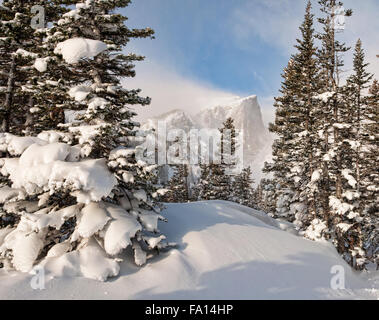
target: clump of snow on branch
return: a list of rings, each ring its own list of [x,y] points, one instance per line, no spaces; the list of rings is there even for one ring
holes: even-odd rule
[[[321,100],[325,103],[326,103],[334,96],[335,96],[336,93],[334,92],[325,92],[316,96],[315,97],[316,99]]]
[[[76,196],[78,202],[87,203],[91,201],[98,201],[109,195],[116,183],[116,179],[108,170],[104,159],[81,160],[76,162],[66,161],[72,154],[76,152],[75,148],[63,143],[40,144],[36,143],[29,146],[23,153],[20,158],[3,159],[1,171],[2,175],[8,176],[12,183],[12,188],[25,188],[26,192],[31,195],[49,191],[51,195],[56,191],[60,191],[64,189],[70,190],[72,194]]]
[[[60,43],[59,42],[54,51],[55,54],[61,54],[66,62],[70,64],[74,64],[78,63],[80,59],[85,58],[91,58],[96,56],[107,49],[107,45],[102,41],[82,38],[81,38],[72,38]]]
[[[35,60],[34,67],[34,68],[38,70],[38,71],[42,73],[46,71],[47,70],[49,58],[38,58]]]

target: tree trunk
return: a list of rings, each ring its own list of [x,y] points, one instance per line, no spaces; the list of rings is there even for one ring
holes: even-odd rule
[[[2,132],[9,132],[10,127],[11,115],[11,109],[13,101],[14,89],[15,76],[16,62],[16,58],[13,54],[12,58],[9,72],[8,76],[7,89],[4,105],[4,116],[2,124]]]
[[[361,98],[360,94],[361,90],[361,88],[359,85],[358,90],[359,90],[357,102],[357,133],[356,140],[357,142],[361,143],[361,114],[360,116],[361,110]],[[360,174],[361,176],[360,169],[360,157],[361,149],[360,144],[359,144],[357,148],[356,155],[356,172],[357,190],[358,194],[360,191]],[[359,204],[358,209],[361,214],[362,212],[361,201],[359,198]]]
[[[28,109],[26,113],[26,119],[24,125],[26,131],[29,132],[29,130],[33,125],[33,116],[30,111],[34,104],[33,96],[30,96],[29,99],[28,105]]]

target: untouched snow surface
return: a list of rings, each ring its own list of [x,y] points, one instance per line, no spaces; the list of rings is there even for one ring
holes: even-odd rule
[[[273,220],[262,213],[233,203],[221,201],[211,201],[185,204],[169,204],[163,213],[169,222],[159,224],[160,229],[167,235],[169,240],[177,242],[178,247],[151,260],[142,269],[136,266],[127,257],[121,264],[120,276],[112,278],[105,283],[87,279],[71,277],[62,270],[63,277],[53,278],[47,270],[45,290],[33,290],[30,285],[32,275],[13,272],[6,274],[4,270],[0,270],[0,299],[379,299],[379,273],[360,274],[353,271],[338,255],[332,245],[309,241],[296,236],[290,225]],[[335,275],[331,273],[332,267],[337,265],[343,266],[345,273],[345,290],[333,290],[330,285],[331,279]]]

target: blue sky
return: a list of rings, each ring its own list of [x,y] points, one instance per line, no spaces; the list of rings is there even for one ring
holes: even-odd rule
[[[153,98],[152,109],[141,113],[146,117],[175,108],[197,110],[209,101],[213,101],[218,97],[233,95],[243,96],[257,94],[261,103],[266,123],[272,119],[273,111],[272,106],[273,96],[277,95],[281,80],[280,75],[290,56],[298,33],[298,28],[303,18],[306,1],[302,0],[135,0],[123,11],[129,18],[128,27],[152,27],[156,32],[156,40],[141,39],[132,41],[127,49],[147,56],[146,61],[137,65],[137,78],[126,83],[137,85]],[[377,16],[379,9],[379,0],[363,0],[359,1],[345,0],[345,7],[353,8],[355,15],[346,22],[346,29],[341,38],[353,46],[358,37],[362,38],[364,46],[367,50],[368,60],[372,62],[371,71],[377,73],[379,59],[375,59],[375,53],[379,53],[378,43],[379,38],[378,34],[379,26]],[[350,58],[348,54],[346,70],[350,68]],[[317,12],[317,1],[313,1],[315,14]]]
[[[183,75],[208,81],[221,89],[247,94],[259,92],[267,95],[272,91],[262,76],[266,73],[270,74],[270,80],[279,81],[278,71],[286,62],[287,56],[280,54],[280,49],[268,46],[263,40],[255,37],[247,38],[245,45],[241,45],[240,39],[236,39],[235,30],[230,27],[233,23],[233,16],[238,5],[247,1],[201,0],[140,0],[134,2],[126,13],[130,16],[129,24],[135,26],[151,26],[156,32],[156,41],[139,41],[138,46],[141,51],[149,53],[153,59],[173,64]],[[264,59],[265,64],[261,64]]]

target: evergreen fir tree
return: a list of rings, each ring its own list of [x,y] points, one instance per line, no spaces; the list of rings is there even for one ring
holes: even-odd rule
[[[264,172],[273,172],[277,188],[275,190],[275,204],[277,199],[281,199],[281,206],[278,211],[280,211],[277,216],[276,207],[274,211],[268,211],[276,216],[286,217],[289,213],[290,208],[290,203],[284,203],[284,199],[290,200],[293,196],[291,189],[288,185],[291,182],[287,178],[290,173],[290,168],[287,166],[290,162],[288,150],[289,148],[287,141],[290,141],[292,134],[290,130],[286,131],[290,126],[289,124],[290,112],[289,110],[295,101],[295,95],[294,84],[296,80],[296,76],[293,59],[291,59],[288,64],[287,68],[284,69],[282,86],[280,91],[283,95],[280,97],[276,97],[274,107],[276,108],[275,115],[275,123],[270,123],[269,130],[277,134],[278,138],[274,142],[272,146],[272,153],[273,163],[265,163]],[[262,182],[264,186],[266,184]]]
[[[182,164],[173,166],[175,172],[173,176],[170,180],[168,186],[168,191],[162,198],[162,202],[177,203],[184,203],[190,200],[189,194],[188,177],[188,164]]]
[[[348,109],[345,113],[346,117],[345,121],[349,124],[349,136],[345,137],[349,141],[357,141],[356,145],[348,160],[354,160],[354,176],[357,182],[356,191],[365,197],[367,190],[361,180],[361,173],[367,169],[372,173],[374,168],[370,161],[366,162],[369,158],[369,151],[366,146],[373,146],[369,136],[370,126],[372,126],[372,121],[375,121],[375,112],[369,104],[369,98],[364,93],[373,76],[366,71],[368,63],[365,63],[365,56],[360,38],[356,44],[354,55],[354,73],[348,78],[346,87],[347,101],[346,105]],[[361,214],[365,207],[364,202],[360,198],[358,209]]]
[[[363,141],[365,148],[364,156],[361,161],[362,167],[360,174],[361,188],[364,192],[361,196],[361,203],[364,208],[363,235],[363,247],[365,251],[367,259],[376,264],[377,270],[379,267],[379,209],[378,197],[379,175],[377,166],[379,155],[379,130],[378,126],[379,120],[379,84],[376,78],[370,88],[365,111],[363,115],[362,128]]]
[[[193,189],[192,196],[192,200],[195,201],[200,201],[204,199],[204,195],[208,193],[208,179],[210,168],[210,164],[205,163],[201,163],[199,167],[200,172],[200,176],[196,184]]]
[[[114,12],[130,4],[129,0],[111,1],[95,0],[79,3],[50,29],[44,43],[44,50],[54,50],[55,56],[44,56],[52,68],[40,73],[42,85],[38,88],[38,81],[31,84],[37,108],[48,114],[52,108],[60,108],[60,114],[71,111],[75,116],[51,121],[36,117],[30,133],[38,133],[37,137],[9,137],[5,134],[0,136],[2,147],[8,154],[21,158],[3,159],[1,173],[8,178],[8,185],[1,188],[2,217],[11,214],[13,219],[5,228],[4,240],[0,245],[0,262],[6,267],[26,271],[46,256],[60,255],[76,250],[81,254],[93,256],[105,270],[85,275],[100,280],[118,274],[119,267],[115,259],[120,252],[129,246],[133,249],[136,265],[143,265],[152,254],[168,245],[163,235],[159,234],[157,226],[159,220],[165,220],[159,213],[160,207],[154,199],[158,198],[156,172],[156,166],[149,166],[138,158],[139,147],[136,132],[138,125],[132,118],[136,114],[128,106],[137,104],[148,105],[151,99],[139,97],[140,90],[124,89],[120,84],[121,78],[135,76],[133,62],[144,58],[133,54],[124,55],[121,51],[131,38],[141,38],[152,37],[154,32],[150,28],[129,30],[124,24],[126,17]],[[54,82],[58,76],[62,78],[54,84],[58,91],[48,95],[45,104],[41,98],[46,89],[45,84]]]
[[[0,11],[0,34],[2,35],[0,39],[0,50],[2,53],[0,61],[1,71],[2,69],[1,81],[4,88],[0,93],[3,97],[4,101],[2,105],[0,114],[3,132],[21,133],[25,128],[25,122],[27,122],[31,111],[33,112],[33,93],[30,87],[30,83],[37,81],[39,74],[39,70],[44,67],[44,60],[40,60],[39,57],[43,51],[42,41],[46,34],[46,26],[50,23],[58,18],[60,14],[69,10],[60,5],[63,4],[70,4],[74,1],[50,1],[36,0],[30,1],[10,0],[6,0],[2,3],[4,7]],[[35,5],[43,9],[43,15],[44,21],[34,21],[36,17]],[[38,26],[32,23],[38,22]]]
[[[124,23],[126,19],[123,15],[113,12],[115,8],[127,7],[131,0],[115,1],[83,1],[77,4],[76,9],[66,14],[50,29],[44,43],[45,57],[49,59],[48,70],[42,74],[34,94],[38,110],[33,117],[39,120],[29,130],[36,133],[58,124],[64,118],[63,109],[79,121],[81,117],[86,122],[92,122],[98,115],[103,116],[100,105],[96,106],[97,111],[90,112],[87,108],[88,101],[92,101],[93,105],[100,104],[99,100],[95,101],[95,98],[117,101],[117,106],[111,113],[113,118],[121,122],[126,113],[129,117],[136,115],[132,110],[122,107],[127,104],[131,105],[136,104],[146,105],[150,103],[150,98],[143,98],[138,95],[141,90],[127,90],[120,87],[120,77],[135,77],[134,62],[143,60],[144,57],[134,54],[125,55],[121,53],[122,48],[133,38],[139,38],[153,37],[154,32],[150,28],[130,30]],[[93,46],[92,50],[97,50],[101,47],[106,48],[94,59],[76,59],[75,54],[69,50],[78,50],[78,46]],[[116,109],[120,109],[122,115],[118,117]]]
[[[235,157],[235,152],[237,147],[236,142],[236,131],[234,126],[234,122],[232,118],[228,118],[223,124],[223,127],[219,129],[221,135],[221,139],[219,147],[219,154],[215,155],[219,157],[219,164],[215,159],[211,159],[210,164],[202,163],[200,166],[201,172],[201,176],[197,185],[194,193],[197,200],[231,200],[232,196],[232,183],[233,179],[231,173],[231,171],[237,163],[237,159]]]
[[[295,46],[298,51],[295,61],[295,68],[299,78],[297,80],[299,83],[297,91],[297,103],[298,107],[292,115],[292,117],[296,117],[298,129],[295,135],[294,145],[296,146],[297,156],[295,166],[291,169],[295,186],[298,191],[293,192],[298,195],[296,201],[292,206],[292,214],[295,214],[295,223],[299,229],[304,230],[317,215],[316,203],[317,199],[317,190],[311,183],[313,174],[317,165],[317,158],[314,146],[314,141],[317,134],[314,125],[314,115],[317,104],[313,98],[314,92],[317,92],[319,88],[319,78],[318,63],[316,55],[317,49],[315,45],[314,16],[311,12],[312,7],[310,0],[307,5],[303,24],[299,27],[303,38],[297,40],[297,45]]]
[[[361,185],[364,192],[361,199],[363,204],[364,210],[368,210],[372,212],[376,212],[379,210],[377,194],[379,182],[379,176],[377,168],[377,163],[379,156],[379,111],[379,82],[375,79],[369,89],[369,94],[367,98],[364,112],[362,115],[362,136],[363,143],[366,149],[363,155],[361,173]]]
[[[372,76],[367,72],[361,41],[357,42],[354,57],[354,74],[348,78],[346,86],[340,85],[340,75],[343,64],[343,55],[348,49],[345,45],[337,40],[338,29],[335,25],[338,6],[342,6],[341,2],[330,0],[318,1],[325,16],[318,19],[324,30],[316,36],[321,40],[321,48],[317,52],[314,42],[313,17],[310,2],[308,2],[305,18],[301,27],[302,39],[297,41],[296,50],[284,72],[281,91],[282,96],[275,98],[276,115],[275,123],[270,125],[270,130],[278,136],[273,145],[273,162],[265,164],[264,172],[273,173],[273,182],[263,181],[254,193],[259,200],[259,205],[275,217],[283,217],[294,222],[305,236],[312,239],[320,237],[331,238],[338,250],[351,265],[358,269],[363,268],[373,254],[372,246],[368,255],[366,249],[372,241],[366,239],[369,233],[372,239],[378,236],[364,230],[374,230],[372,215],[366,214],[370,205],[373,212],[375,207],[371,190],[376,190],[374,160],[377,156],[376,134],[377,112],[375,104],[375,93],[368,99],[363,93]],[[353,13],[348,9],[344,14],[348,17]]]
[[[210,163],[210,164],[201,166],[202,170],[202,176],[197,186],[197,190],[198,200],[230,200],[231,194],[231,180],[229,176],[225,174],[225,170],[223,166],[219,164]]]
[[[247,207],[256,208],[256,206],[252,185],[254,182],[251,176],[251,171],[250,167],[248,167],[243,169],[241,173],[236,175],[232,184],[232,189],[233,191],[231,200]]]
[[[336,10],[338,6],[342,7],[344,3],[334,0],[320,0],[321,11],[325,16],[318,19],[323,28],[323,32],[317,35],[321,42],[321,48],[318,52],[318,58],[321,69],[320,78],[320,94],[319,98],[321,107],[319,107],[315,116],[315,128],[316,132],[320,133],[319,138],[315,141],[316,147],[315,152],[320,155],[320,162],[318,168],[320,177],[317,182],[320,187],[320,198],[322,205],[322,209],[321,220],[325,222],[326,226],[334,229],[335,222],[332,220],[338,215],[336,205],[331,205],[334,199],[341,200],[342,192],[341,147],[341,139],[338,128],[335,124],[340,122],[341,107],[343,100],[341,93],[340,77],[341,69],[344,64],[343,59],[343,54],[350,49],[337,39],[337,34],[343,31],[337,29],[335,24],[337,16]],[[351,16],[352,10],[346,10],[344,16]],[[335,198],[330,199],[331,193],[335,188]],[[327,230],[325,236],[330,237]]]
[[[314,113],[315,105],[313,94],[317,90],[318,80],[316,49],[314,42],[313,15],[311,11],[311,3],[308,2],[303,23],[300,28],[302,38],[297,40],[297,53],[291,57],[290,61],[282,76],[283,80],[281,90],[282,96],[275,99],[276,115],[275,123],[270,125],[270,131],[275,133],[278,137],[273,146],[273,163],[265,166],[265,172],[273,172],[277,187],[276,191],[277,211],[276,215],[296,223],[299,228],[306,228],[307,224],[316,217],[315,200],[315,189],[309,187],[316,160],[314,155],[313,144],[314,131],[312,114]]]
[[[263,211],[267,213],[271,216],[277,218],[276,211],[276,205],[275,188],[274,181],[270,179],[262,179],[259,184],[255,191],[255,195],[254,196],[257,208],[258,209]]]
[[[339,123],[334,126],[338,126],[341,139],[339,151],[341,161],[340,168],[342,175],[341,187],[342,191],[341,198],[337,199],[335,196],[331,196],[333,205],[339,207],[339,216],[334,219],[336,226],[337,241],[339,250],[344,256],[347,261],[358,269],[362,268],[367,262],[363,247],[364,212],[364,204],[360,198],[366,193],[362,186],[361,177],[361,172],[366,165],[362,163],[366,157],[366,144],[363,140],[363,128],[362,123],[366,110],[367,99],[362,95],[372,77],[365,69],[369,65],[364,62],[364,54],[360,39],[355,46],[354,61],[354,72],[348,79],[344,95],[344,102],[340,107]]]

